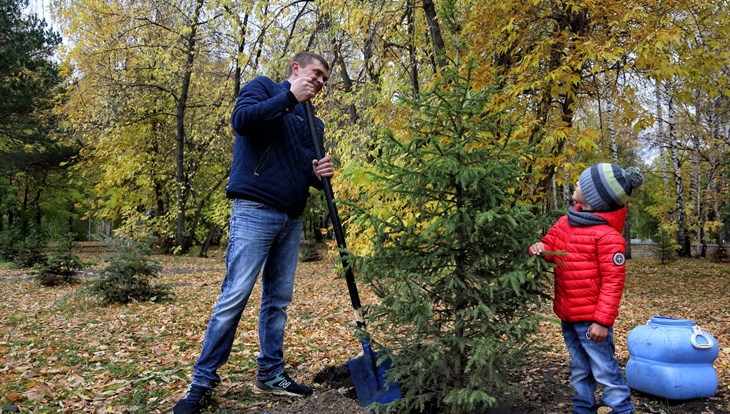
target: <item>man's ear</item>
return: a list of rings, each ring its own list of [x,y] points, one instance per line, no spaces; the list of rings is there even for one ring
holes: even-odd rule
[[[290,68],[291,66],[291,74],[293,75],[299,70],[300,66],[298,62],[292,62]]]

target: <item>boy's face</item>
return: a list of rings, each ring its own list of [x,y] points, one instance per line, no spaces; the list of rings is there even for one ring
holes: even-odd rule
[[[582,210],[587,211],[593,211],[592,207],[587,203],[580,187],[579,180],[576,184],[575,190],[572,195],[572,200],[580,205]]]

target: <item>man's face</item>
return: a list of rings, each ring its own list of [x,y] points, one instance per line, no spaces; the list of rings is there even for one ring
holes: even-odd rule
[[[298,62],[292,62],[292,73],[293,79],[304,77],[308,77],[311,78],[312,82],[317,89],[318,94],[324,86],[328,79],[328,71],[322,63],[315,59],[303,66],[300,66]]]

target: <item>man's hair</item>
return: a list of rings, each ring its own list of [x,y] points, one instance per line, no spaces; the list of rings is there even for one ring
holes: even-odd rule
[[[291,63],[297,62],[302,67],[303,67],[311,63],[315,60],[319,61],[329,72],[329,66],[326,60],[321,56],[315,53],[307,51],[301,51],[294,56],[289,65],[288,70],[288,76],[292,75]]]

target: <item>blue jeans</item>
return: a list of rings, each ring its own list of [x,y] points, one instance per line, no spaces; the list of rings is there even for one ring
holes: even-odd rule
[[[612,409],[612,414],[628,414],[633,412],[634,408],[630,400],[630,390],[616,359],[613,333],[613,329],[609,328],[608,337],[603,342],[595,342],[587,338],[586,335],[592,322],[584,322],[572,323],[562,322],[561,326],[565,342],[571,357],[571,382],[576,391],[573,401],[573,412],[577,414],[597,414],[598,405],[594,397],[598,382],[604,386],[602,397],[602,403]]]
[[[239,321],[262,267],[262,294],[259,318],[259,334],[260,348],[257,360],[258,368],[257,379],[267,379],[283,372],[284,363],[283,354],[284,327],[287,319],[286,308],[291,303],[302,228],[301,216],[293,218],[274,208],[260,203],[238,199],[233,202],[230,224],[230,236],[226,257],[226,275],[221,287],[221,293],[209,321],[202,347],[201,354],[195,364],[192,383],[211,388],[217,385],[221,380],[216,371],[228,360]]]

